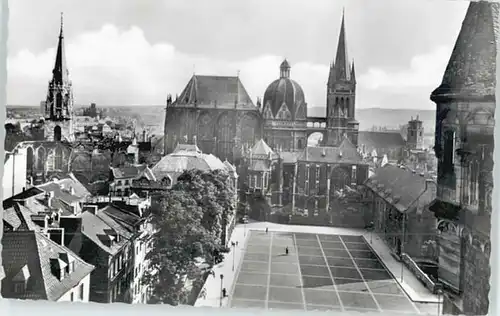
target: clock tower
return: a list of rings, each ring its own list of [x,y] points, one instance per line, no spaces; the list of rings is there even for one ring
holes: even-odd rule
[[[346,136],[356,147],[358,143],[358,134],[359,124],[355,119],[355,99],[356,83],[354,66],[354,62],[350,63],[348,58],[345,25],[344,13],[342,19],[337,51],[335,61],[331,63],[327,89],[326,135],[324,145],[338,147]]]

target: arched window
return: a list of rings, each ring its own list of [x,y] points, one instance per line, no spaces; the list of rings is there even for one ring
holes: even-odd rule
[[[37,156],[36,163],[36,170],[41,172],[42,171],[44,170],[44,163],[46,160],[46,152],[44,148],[42,147],[41,147],[37,149],[37,153],[36,158]]]
[[[61,148],[57,147],[54,152],[54,169],[57,170],[62,170],[63,168],[63,152]]]
[[[54,141],[61,141],[62,137],[62,134],[61,127],[58,125],[54,127]]]
[[[27,150],[27,154],[26,167],[29,175],[33,170],[35,161],[34,160],[34,154],[33,149],[32,147],[28,147]]]

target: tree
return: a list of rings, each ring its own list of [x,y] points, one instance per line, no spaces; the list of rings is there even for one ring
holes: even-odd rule
[[[213,171],[207,172],[196,170],[190,170],[180,175],[172,189],[164,192],[159,197],[159,203],[155,203],[152,209],[152,225],[158,229],[153,237],[153,250],[146,256],[150,263],[151,271],[146,273],[143,282],[152,288],[152,303],[159,302],[175,305],[185,303],[189,294],[185,289],[185,278],[196,279],[201,272],[196,263],[198,258],[202,258],[210,265],[220,258],[222,250],[221,239],[224,235],[224,229],[227,224],[228,213],[233,210],[234,202],[228,174],[221,171]]]
[[[191,170],[185,172],[177,178],[177,182],[173,189],[176,190],[183,190],[191,195],[193,199],[197,201],[198,206],[202,208],[204,214],[203,221],[203,226],[218,238],[224,238],[224,232],[231,214],[234,212],[234,193],[230,185],[229,176],[226,172],[218,170],[207,172],[199,170]]]
[[[194,278],[201,272],[196,264],[197,258],[203,257],[207,262],[212,262],[214,252],[217,248],[217,244],[212,235],[202,226],[203,213],[197,203],[188,193],[178,190],[172,190],[165,193],[161,199],[160,206],[152,211],[151,222],[157,231],[153,236],[153,248],[146,258],[149,262],[149,268],[142,281],[152,289],[151,303],[163,303],[174,305],[185,303],[189,294],[185,289],[185,277]]]

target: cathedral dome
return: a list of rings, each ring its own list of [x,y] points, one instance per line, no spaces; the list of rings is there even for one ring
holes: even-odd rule
[[[299,84],[290,78],[290,65],[286,59],[280,64],[280,78],[272,82],[267,88],[265,92],[263,102],[265,118],[271,118],[269,114],[272,114],[272,118],[279,119],[306,119],[305,102],[304,92]]]

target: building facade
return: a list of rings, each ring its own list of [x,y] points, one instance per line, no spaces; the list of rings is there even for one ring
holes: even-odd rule
[[[446,294],[443,308],[445,313],[473,315],[487,314],[489,306],[491,241],[490,237],[492,204],[493,176],[494,127],[496,76],[496,60],[498,40],[498,14],[500,7],[498,3],[480,1],[470,3],[454,48],[451,55],[440,86],[431,93],[431,100],[436,103],[436,119],[435,150],[438,161],[438,183],[437,196],[431,208],[438,220],[439,280],[444,286]]]
[[[435,180],[423,173],[418,173],[403,166],[389,164],[377,169],[375,174],[364,183],[367,189],[365,198],[368,202],[369,212],[372,216],[375,231],[384,241],[392,252],[401,258],[404,253],[415,259],[419,259],[425,256],[423,249],[425,242],[435,240],[436,233],[435,229],[437,220],[428,208],[436,195],[437,185]]]
[[[195,143],[204,153],[211,154],[238,166],[249,150],[262,138],[274,151],[289,152],[301,152],[307,145],[307,140],[310,135],[317,132],[322,133],[324,146],[340,146],[345,134],[356,147],[358,143],[358,123],[355,119],[356,84],[354,63],[348,58],[344,16],[342,18],[337,54],[331,65],[327,85],[327,117],[308,117],[305,96],[302,88],[297,82],[291,79],[291,65],[286,59],[280,64],[280,76],[266,88],[263,100],[258,99],[255,106],[238,77],[227,77],[194,75],[180,95],[173,100],[171,96],[168,97],[165,118],[164,134],[162,143],[164,155],[173,152],[178,143]]]

